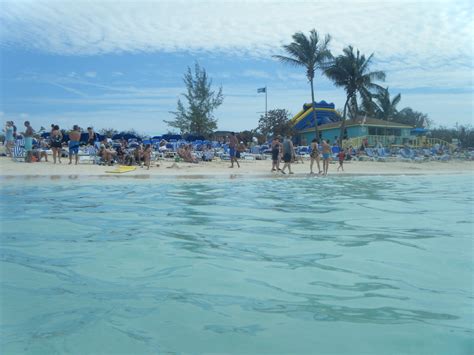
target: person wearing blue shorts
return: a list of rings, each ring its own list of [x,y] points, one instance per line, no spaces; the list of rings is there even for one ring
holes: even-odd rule
[[[81,130],[79,126],[74,124],[73,129],[73,130],[69,132],[69,144],[68,142],[69,150],[69,164],[72,164],[72,157],[74,154],[75,158],[75,165],[79,164],[78,163],[79,144],[81,135]]]
[[[322,142],[322,146],[323,166],[323,175],[325,175],[326,176],[328,172],[329,161],[331,157],[331,148],[329,144],[329,140],[323,140]]]
[[[236,151],[238,143],[239,143],[237,137],[236,137],[234,132],[231,132],[231,134],[229,137],[229,153],[231,162],[231,166],[228,168],[233,168],[234,166],[234,161],[237,165],[239,169],[240,167],[240,165],[237,159],[236,155]]]

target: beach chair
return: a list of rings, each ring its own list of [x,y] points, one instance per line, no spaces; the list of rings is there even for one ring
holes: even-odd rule
[[[93,146],[87,146],[80,150],[78,155],[79,157],[79,163],[85,163],[85,162],[89,163],[96,164],[97,149]]]
[[[365,148],[365,152],[369,159],[369,160],[373,161],[377,161],[376,160],[375,154],[372,148]]]
[[[26,154],[26,152],[23,145],[19,144],[20,140],[17,140],[12,150],[12,160],[18,162],[25,162]]]
[[[14,147],[12,149],[12,160],[15,161],[19,162],[21,161],[25,162],[26,160],[26,152],[24,148],[24,138],[19,138],[21,139],[16,139],[14,143]]]

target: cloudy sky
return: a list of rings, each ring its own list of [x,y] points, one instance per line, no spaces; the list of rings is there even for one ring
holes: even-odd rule
[[[285,108],[295,115],[305,102],[310,102],[309,86],[302,70],[283,65],[271,58],[275,54],[283,54],[281,46],[290,42],[292,34],[298,31],[308,32],[314,28],[322,35],[332,34],[331,51],[337,56],[345,46],[351,44],[367,55],[374,53],[373,70],[383,70],[388,74],[385,84],[393,95],[402,94],[400,109],[406,106],[425,113],[438,125],[473,124],[473,14],[473,1],[405,1],[401,0],[291,1],[84,1],[0,0],[0,37],[1,63],[0,113],[2,120],[11,119],[18,122],[28,118],[36,129],[55,123],[67,128],[76,123],[83,127],[91,125],[97,128],[114,127],[120,130],[134,128],[139,132],[153,134],[165,133],[170,128],[162,121],[171,119],[177,100],[184,91],[183,73],[197,62],[207,70],[215,86],[222,86],[226,100],[216,113],[219,129],[236,131],[255,128],[265,105],[265,94],[257,94],[257,88],[268,86],[268,108]],[[319,74],[315,77],[316,99],[334,103],[339,108],[344,104],[344,92]]]

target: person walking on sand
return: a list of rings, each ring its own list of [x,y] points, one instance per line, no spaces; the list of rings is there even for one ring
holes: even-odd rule
[[[316,162],[318,170],[318,174],[322,173],[320,166],[320,153],[318,145],[318,139],[314,138],[311,143],[310,166],[310,174],[314,174],[313,169],[314,162]]]
[[[289,174],[294,174],[291,170],[291,163],[293,159],[294,161],[295,155],[293,144],[291,140],[291,136],[287,135],[284,140],[282,145],[283,157],[284,165],[281,171],[284,175],[285,173],[285,169],[288,167]]]
[[[279,165],[280,161],[280,154],[281,144],[278,137],[274,137],[272,141],[271,149],[272,157],[272,170],[270,171],[279,171],[281,170]]]
[[[75,155],[75,165],[79,164],[78,163],[78,158],[79,148],[81,133],[80,127],[77,125],[73,125],[73,130],[69,132],[69,165],[72,164],[72,156]]]
[[[339,165],[337,169],[338,172],[340,168],[342,171],[344,171],[343,164],[344,160],[346,155],[344,149],[341,149],[339,153],[338,152],[338,157]]]
[[[329,160],[331,156],[331,148],[329,144],[326,140],[324,140],[322,141],[322,145],[323,165],[323,175],[325,175],[326,176],[328,172]]]
[[[63,137],[59,127],[58,125],[53,125],[50,135],[51,151],[52,149],[53,155],[53,161],[55,165],[56,163],[56,159],[57,157],[60,164],[61,164],[62,142]]]
[[[25,121],[24,124],[26,128],[26,129],[23,135],[24,135],[24,147],[26,154],[25,162],[31,162],[33,145],[33,137],[34,131],[32,127],[31,126],[29,121]]]
[[[231,162],[231,166],[228,168],[233,168],[234,166],[234,162],[236,163],[238,168],[240,168],[240,165],[236,157],[236,152],[238,144],[239,143],[237,137],[236,137],[234,132],[231,132],[231,134],[229,137],[229,153]]]

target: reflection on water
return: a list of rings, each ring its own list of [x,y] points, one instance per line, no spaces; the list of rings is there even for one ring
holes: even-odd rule
[[[322,179],[191,180],[178,182],[154,179],[136,180],[67,180],[32,183],[28,181],[9,181],[1,186],[1,348],[7,353],[160,353],[165,352],[276,353],[346,353],[350,352],[369,353],[469,353],[473,346],[472,247],[472,180],[469,176],[447,177],[412,177],[395,176]],[[351,342],[337,341],[349,337]]]

